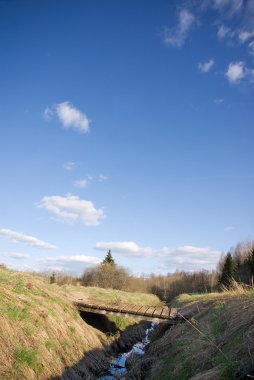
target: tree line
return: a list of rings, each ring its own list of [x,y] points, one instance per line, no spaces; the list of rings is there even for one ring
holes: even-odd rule
[[[245,286],[253,286],[254,278],[254,242],[239,243],[238,245],[222,256],[217,266],[216,270],[212,271],[203,270],[191,272],[183,271],[178,271],[164,275],[149,274],[148,276],[142,275],[138,277],[131,275],[126,268],[120,266],[115,262],[110,249],[107,253],[102,263],[93,268],[85,270],[81,278],[75,280],[84,286],[92,286],[122,290],[133,292],[143,292],[152,293],[166,301],[170,301],[176,296],[183,293],[205,293],[233,288],[234,282],[238,282]],[[56,282],[60,285],[67,282],[73,284],[75,283],[72,277],[64,275],[55,275],[50,277],[52,282]]]

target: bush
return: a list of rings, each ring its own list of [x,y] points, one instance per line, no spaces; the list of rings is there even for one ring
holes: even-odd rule
[[[93,286],[105,288],[109,288],[121,290],[126,290],[129,286],[131,278],[128,272],[125,268],[117,266],[116,264],[113,265],[108,263],[104,263],[99,265],[95,268],[89,269],[85,271],[82,277],[82,285],[87,286]]]

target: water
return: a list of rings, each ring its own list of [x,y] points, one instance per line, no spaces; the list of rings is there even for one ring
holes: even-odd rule
[[[134,344],[131,350],[125,353],[121,354],[117,357],[111,360],[109,369],[108,374],[97,378],[97,380],[114,380],[118,378],[118,375],[123,375],[127,373],[126,362],[127,358],[133,353],[140,355],[144,355],[145,349],[145,348],[148,344],[150,342],[149,337],[150,334],[155,328],[158,324],[157,322],[151,322],[151,327],[146,329],[145,333],[145,337],[143,338],[141,342],[136,342],[138,343]]]

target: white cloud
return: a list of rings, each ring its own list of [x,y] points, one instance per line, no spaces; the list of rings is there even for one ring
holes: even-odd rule
[[[221,105],[224,101],[224,99],[220,98],[216,98],[218,99],[214,99],[214,103],[217,105]]]
[[[230,63],[227,70],[226,75],[230,83],[239,83],[246,75],[245,63],[241,61],[232,63]]]
[[[45,209],[50,212],[54,214],[59,220],[75,223],[73,222],[79,221],[84,224],[88,226],[94,226],[98,225],[101,220],[105,217],[104,213],[102,209],[96,209],[94,205],[91,201],[83,200],[76,196],[69,194],[65,196],[57,196],[59,195],[51,196],[46,196],[42,198],[39,204],[39,207]]]
[[[125,241],[127,242],[100,242],[96,243],[95,248],[95,249],[99,250],[103,250],[103,251],[111,249],[119,253],[122,253],[127,256],[134,256],[138,257],[147,256],[153,255],[155,251],[152,248],[148,247],[140,248],[135,242],[129,241]]]
[[[191,28],[195,22],[195,18],[193,14],[188,10],[186,9],[182,9],[179,13],[179,18],[177,27],[173,30],[166,28],[164,30],[164,41],[166,45],[170,46],[174,46],[179,48],[182,47],[186,39]]]
[[[209,72],[213,66],[215,62],[214,59],[210,59],[209,61],[204,63],[200,63],[199,62],[198,67],[200,71],[200,72],[205,73]]]
[[[172,272],[178,269],[181,270],[195,271],[204,269],[211,270],[215,269],[221,255],[221,252],[217,250],[213,250],[209,248],[204,247],[182,246],[184,247],[179,247],[171,251],[167,258],[163,262],[161,266],[162,267]]]
[[[40,270],[50,270],[54,271],[59,272],[69,273],[73,275],[82,275],[85,269],[90,268],[97,265],[101,263],[101,259],[97,257],[84,255],[71,255],[69,256],[47,257],[44,259],[38,261],[38,263]]]
[[[83,133],[88,133],[90,129],[90,121],[85,113],[83,113],[72,105],[70,101],[66,101],[55,105],[51,107],[47,107],[44,111],[44,116],[46,120],[50,120],[55,114],[59,120],[66,129],[71,129],[78,132]]]
[[[210,1],[213,7],[214,8],[221,12],[225,13],[228,17],[232,17],[233,16],[237,13],[240,12],[243,6],[244,2],[243,0],[212,0]]]
[[[231,226],[226,226],[224,229],[224,231],[228,231],[226,232],[230,231],[235,230],[235,227]]]
[[[44,118],[48,121],[51,120],[54,114],[54,112],[52,108],[48,107],[47,106],[43,113]]]
[[[95,265],[99,264],[102,260],[100,258],[92,256],[80,255],[73,255],[71,256],[64,256],[52,257],[48,257],[42,260],[43,263],[50,263],[48,264],[57,263],[63,264],[68,263],[77,263],[91,265]]]
[[[72,171],[76,165],[76,164],[77,163],[70,161],[65,164],[63,164],[63,168],[68,171]]]
[[[99,177],[99,181],[102,182],[109,180],[108,179],[108,177],[102,174],[100,174]]]
[[[137,243],[130,241],[125,242],[99,242],[95,245],[94,249],[106,251],[110,248],[113,252],[121,254],[128,257],[151,257],[163,259],[162,265],[169,268],[172,268],[172,271],[177,269],[188,270],[210,269],[214,269],[220,257],[221,252],[217,250],[213,250],[207,247],[184,246],[176,248],[165,247],[158,249],[154,249],[150,247],[140,247]]]
[[[25,253],[13,252],[12,252],[5,253],[5,256],[10,257],[16,259],[26,259],[30,257],[30,255]]]
[[[73,186],[79,188],[86,188],[88,186],[89,182],[89,180],[87,179],[80,179],[82,180],[78,180],[73,183]]]
[[[235,33],[230,30],[232,29],[223,25],[221,25],[218,30],[217,35],[219,39],[222,39],[228,37],[232,37],[234,34]]]
[[[252,41],[248,44],[250,54],[253,55],[254,55],[254,40]]]
[[[0,235],[1,235],[8,238],[12,241],[16,243],[24,243],[33,247],[41,249],[53,249],[57,248],[56,246],[45,242],[38,239],[34,237],[22,234],[22,233],[17,232],[7,229],[0,229]]]
[[[240,31],[238,37],[240,41],[244,43],[246,41],[250,38],[254,36],[254,32],[252,31],[253,32],[244,31]]]

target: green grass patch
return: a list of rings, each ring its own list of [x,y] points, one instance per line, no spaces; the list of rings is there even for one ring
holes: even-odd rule
[[[26,325],[28,326],[25,326],[23,330],[26,336],[29,337],[33,336],[35,331],[34,326],[30,325]]]
[[[131,318],[127,318],[119,316],[112,315],[108,315],[108,319],[112,322],[114,322],[117,328],[117,329],[122,330],[126,329],[127,327],[136,323],[137,321],[135,319]]]
[[[1,307],[0,308],[0,313],[4,316],[13,321],[17,321],[28,320],[29,318],[29,314],[26,308],[21,308],[17,306],[12,303],[10,303]]]
[[[221,370],[220,376],[219,380],[231,380],[235,378],[235,372],[237,368],[237,363],[232,361],[233,360],[228,359],[219,352],[218,352],[216,356],[213,358],[212,363],[215,365],[213,366],[218,366]]]
[[[37,353],[33,350],[29,348],[22,346],[20,347],[18,347],[15,352],[15,364],[18,366],[22,364],[24,364],[34,369],[36,365],[36,361]]]
[[[24,278],[22,276],[18,276],[16,283],[13,289],[14,292],[18,294],[23,294],[27,292],[27,290],[24,285]]]
[[[165,358],[161,369],[156,372],[157,373],[153,375],[152,380],[188,380],[192,377],[193,373],[191,362],[188,358],[183,358],[181,355],[181,360],[177,359],[175,355],[171,354],[169,357]]]
[[[225,316],[225,303],[219,302],[214,307],[210,315],[210,331],[213,336],[216,337],[220,335],[224,332],[226,323]]]
[[[50,349],[56,352],[57,351],[57,347],[55,341],[52,339],[48,339],[45,343],[45,347],[48,349]]]

